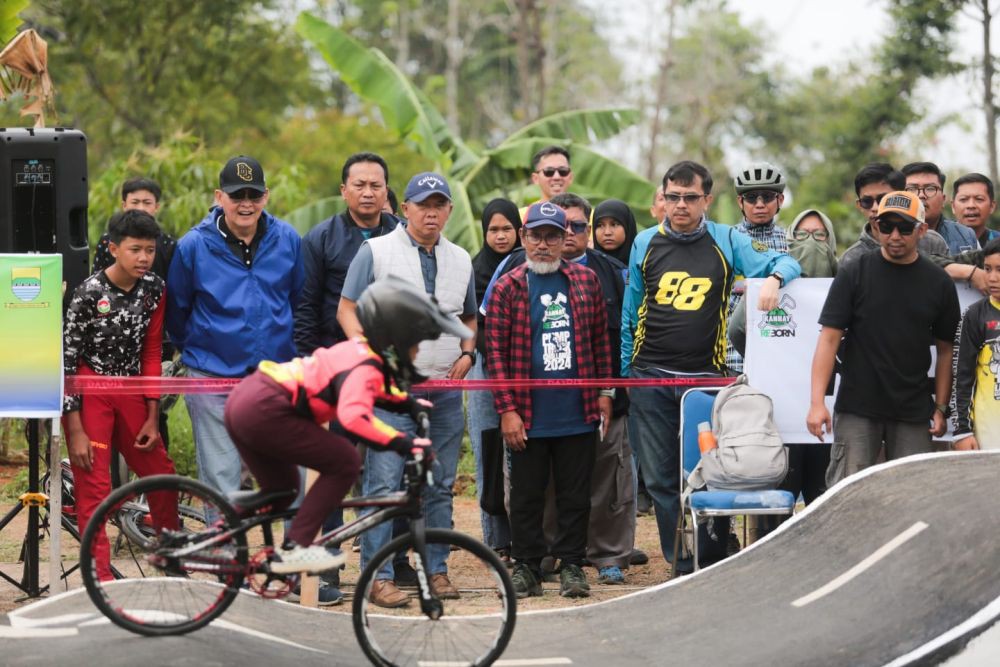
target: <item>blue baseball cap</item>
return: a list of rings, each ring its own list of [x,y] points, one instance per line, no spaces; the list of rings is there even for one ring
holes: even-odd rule
[[[523,225],[525,229],[532,229],[545,225],[558,227],[563,230],[566,230],[567,224],[565,213],[562,208],[548,202],[532,204],[529,208]]]
[[[450,189],[447,182],[444,177],[439,174],[432,172],[422,172],[412,177],[407,186],[404,193],[404,201],[418,203],[435,194],[442,195],[451,202],[451,196]]]

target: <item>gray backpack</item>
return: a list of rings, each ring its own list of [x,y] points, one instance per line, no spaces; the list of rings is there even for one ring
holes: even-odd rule
[[[758,490],[776,487],[786,477],[788,466],[787,453],[773,419],[773,405],[770,397],[747,384],[747,375],[740,375],[734,383],[720,391],[713,405],[712,423],[718,446],[704,454],[688,480],[690,487],[696,489],[706,485],[709,490]]]

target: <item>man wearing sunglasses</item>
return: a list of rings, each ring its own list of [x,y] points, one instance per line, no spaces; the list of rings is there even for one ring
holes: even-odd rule
[[[767,311],[777,307],[779,288],[800,275],[800,266],[794,259],[728,227],[708,220],[705,214],[711,202],[712,175],[704,166],[685,160],[670,167],[663,179],[667,213],[663,222],[638,234],[633,246],[623,308],[621,356],[622,377],[657,378],[718,377],[725,374],[726,307],[736,273],[751,278],[765,278],[757,308]],[[679,405],[684,386],[657,386],[630,390],[629,437],[638,457],[654,506],[662,554],[671,562],[679,507]],[[709,539],[706,525],[699,529],[700,554],[703,565],[726,556],[726,542]],[[728,536],[728,522],[716,522],[716,535]],[[693,564],[689,561],[674,564],[677,572],[691,571]]]
[[[923,204],[914,192],[894,191],[882,197],[876,220],[881,246],[880,252],[866,253],[837,272],[818,321],[822,326],[812,365],[810,410],[807,416],[807,429],[822,442],[827,434],[834,436],[826,482],[828,486],[873,464],[884,444],[888,460],[932,450],[931,436],[944,434],[951,390],[953,341],[960,314],[957,294],[946,272],[918,253],[918,241],[927,231]],[[824,398],[839,349],[841,378],[832,420]],[[933,344],[937,355],[932,396],[927,376]]]
[[[203,220],[179,240],[168,272],[166,327],[192,377],[243,378],[263,360],[289,361],[297,355],[293,337],[293,311],[302,290],[304,279],[300,237],[293,227],[264,210],[269,196],[261,164],[250,156],[237,156],[228,161],[220,173],[220,184],[214,195],[215,203]],[[223,494],[238,490],[241,480],[241,459],[223,424],[224,394],[189,394],[185,400],[192,424],[200,479]]]
[[[856,208],[868,220],[859,235],[859,239],[844,252],[839,261],[841,266],[851,263],[866,253],[878,250],[880,246],[877,226],[875,222],[878,214],[878,206],[882,199],[888,192],[905,189],[906,177],[887,163],[871,163],[862,168],[855,177]],[[938,233],[928,229],[918,243],[918,251],[926,255],[948,255],[948,244]]]
[[[943,212],[947,197],[944,189],[945,176],[936,164],[929,162],[915,162],[903,166],[901,171],[905,176],[905,189],[917,195],[925,206],[925,216],[928,229],[938,232],[948,244],[949,252],[953,254],[977,249],[979,245],[975,232],[966,226],[945,217]]]
[[[570,164],[570,154],[568,150],[558,145],[550,145],[539,150],[532,158],[532,165],[531,182],[539,188],[541,196],[537,203],[545,202],[557,195],[567,191],[573,182],[573,174]],[[527,217],[528,206],[518,209],[523,221]]]
[[[757,242],[777,252],[786,253],[788,249],[785,231],[775,223],[784,200],[785,179],[777,167],[767,162],[756,162],[739,171],[734,180],[738,204],[744,218],[735,228]],[[735,374],[743,371],[743,358],[731,342],[727,342],[726,364]],[[728,314],[730,318],[742,299],[743,289],[743,276],[737,276],[729,302]]]

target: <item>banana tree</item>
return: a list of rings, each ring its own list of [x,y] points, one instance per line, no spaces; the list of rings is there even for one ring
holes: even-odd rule
[[[622,199],[638,211],[648,207],[654,185],[620,164],[586,147],[590,143],[612,137],[640,120],[637,110],[623,108],[571,110],[551,115],[529,124],[509,136],[493,148],[476,152],[451,131],[442,115],[419,88],[379,49],[365,46],[340,29],[308,13],[298,17],[297,31],[312,44],[358,97],[378,107],[384,125],[420,153],[433,161],[440,172],[447,178],[453,194],[454,209],[446,231],[449,238],[473,253],[482,245],[482,230],[475,217],[491,197],[518,193],[530,195],[523,187],[529,177],[531,156],[541,147],[552,144],[563,145],[571,151],[574,171],[574,191],[596,200],[612,197]],[[297,211],[289,215],[299,221],[307,215],[331,212],[336,204],[332,199],[314,204],[309,212]]]

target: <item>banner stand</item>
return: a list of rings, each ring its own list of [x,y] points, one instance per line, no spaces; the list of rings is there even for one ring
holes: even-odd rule
[[[22,576],[20,583],[0,570],[0,577],[26,594],[26,599],[40,597],[42,592],[39,586],[39,508],[45,504],[44,495],[39,493],[39,461],[40,457],[39,436],[39,419],[29,419],[27,432],[29,464],[28,492],[22,495],[18,504],[0,520],[0,533],[26,506],[28,510],[28,520],[24,538],[20,552],[20,559],[23,563]]]

